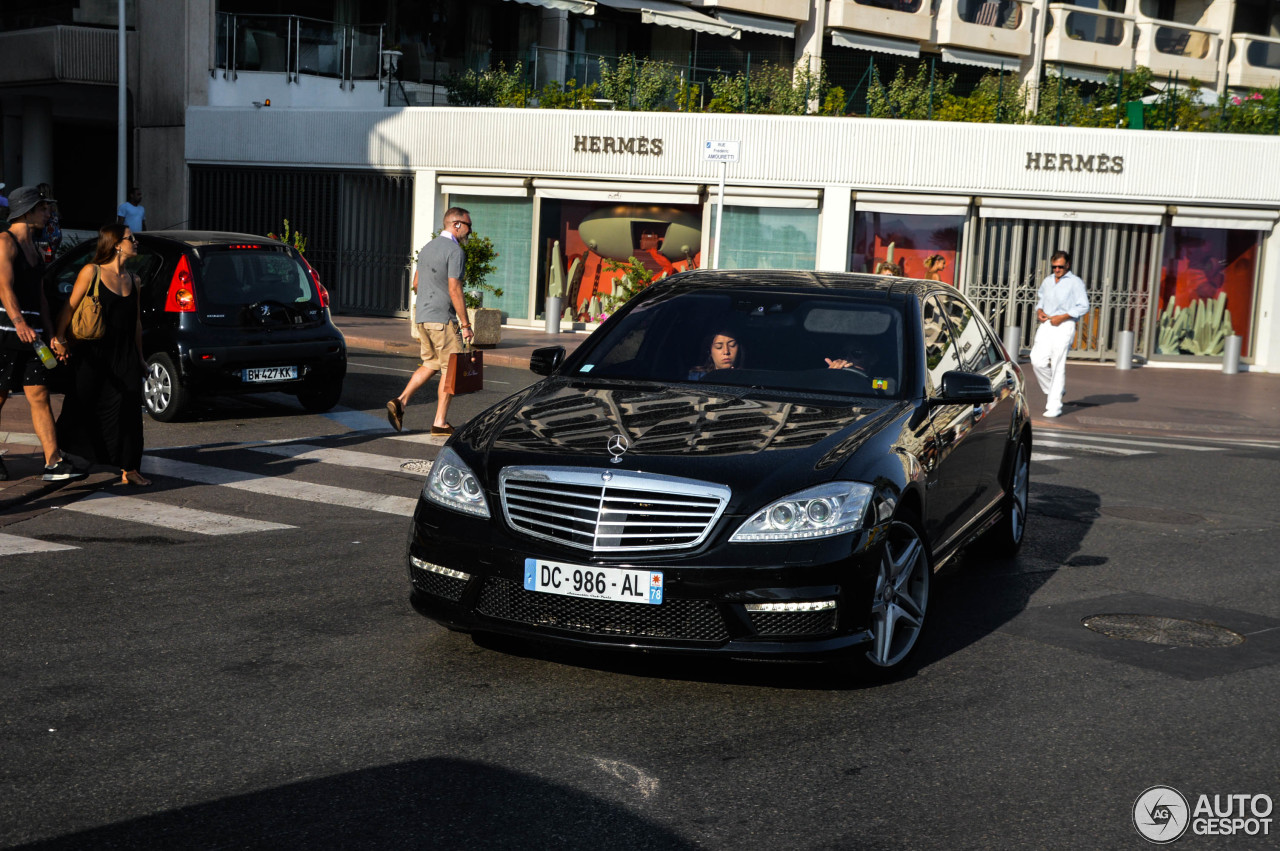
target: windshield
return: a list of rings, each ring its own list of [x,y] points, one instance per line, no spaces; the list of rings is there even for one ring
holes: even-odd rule
[[[739,290],[728,292],[671,292],[653,298],[629,311],[604,339],[594,343],[575,373],[599,377],[757,387],[772,390],[898,398],[901,390],[903,340],[901,315],[896,306],[831,292],[801,293]]]
[[[245,305],[263,302],[273,302],[289,305],[313,301],[318,302],[311,279],[302,264],[283,251],[225,250],[206,253],[202,258],[198,275],[201,303],[211,305]]]

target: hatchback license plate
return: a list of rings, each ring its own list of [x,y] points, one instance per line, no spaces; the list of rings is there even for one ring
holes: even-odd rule
[[[247,383],[254,383],[296,379],[299,369],[295,366],[281,366],[275,367],[245,368],[242,372],[242,380]]]
[[[591,599],[643,604],[661,604],[663,600],[663,572],[566,564],[529,558],[525,560],[524,585],[525,590]]]

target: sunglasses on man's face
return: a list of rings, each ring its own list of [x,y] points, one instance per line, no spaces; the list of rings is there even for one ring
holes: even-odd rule
[[[1060,269],[1065,270],[1067,267],[1064,265],[1053,265],[1050,267],[1054,270],[1056,270]]]

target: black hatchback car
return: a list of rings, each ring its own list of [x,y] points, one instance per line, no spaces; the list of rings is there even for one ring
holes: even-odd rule
[[[312,266],[293,247],[265,237],[233,233],[197,231],[137,232],[138,256],[130,263],[140,280],[143,344],[148,367],[143,394],[148,413],[160,422],[178,419],[195,396],[249,394],[275,391],[295,395],[307,411],[327,411],[339,402],[346,370],[346,344],[329,315],[329,295]],[[89,241],[65,253],[46,272],[46,291],[55,313],[68,298],[80,269],[92,258],[97,241]]]
[[[695,271],[671,277],[641,292],[568,357],[560,347],[535,351],[530,368],[548,377],[492,407],[460,429],[438,455],[417,505],[407,553],[412,603],[419,612],[455,630],[496,633],[576,645],[746,657],[842,659],[879,672],[896,670],[909,660],[928,617],[931,576],[975,541],[1007,556],[1019,549],[1026,522],[1031,431],[1021,372],[981,316],[954,288],[936,283],[853,274],[764,271]],[[733,358],[709,357],[731,341]]]

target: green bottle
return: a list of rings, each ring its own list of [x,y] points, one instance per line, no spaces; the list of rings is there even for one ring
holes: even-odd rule
[[[58,364],[57,358],[51,350],[38,335],[33,342],[33,347],[46,369],[54,369]]]

